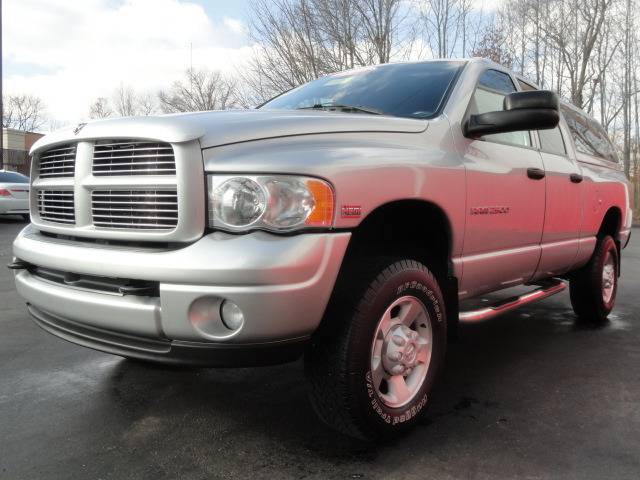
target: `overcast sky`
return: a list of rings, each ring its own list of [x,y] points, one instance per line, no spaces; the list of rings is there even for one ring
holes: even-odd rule
[[[63,124],[77,122],[87,117],[90,103],[99,96],[111,96],[120,83],[128,84],[140,91],[155,91],[181,76],[190,64],[190,45],[193,44],[193,66],[232,71],[249,57],[251,48],[246,34],[247,0],[3,0],[3,72],[5,93],[33,93],[45,101],[50,116]]]

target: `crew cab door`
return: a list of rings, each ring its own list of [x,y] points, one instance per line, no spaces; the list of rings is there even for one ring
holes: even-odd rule
[[[466,169],[467,181],[466,196],[467,200],[466,223],[462,262],[463,271],[460,292],[462,298],[519,284],[531,279],[538,265],[545,208],[545,183],[543,162],[529,131],[488,135],[477,140],[464,138],[463,157]],[[467,111],[467,115],[502,110],[505,95],[517,91],[511,76],[501,71],[490,69],[481,74]]]
[[[566,129],[562,123],[553,130],[538,131],[540,150],[546,174],[546,209],[541,246],[541,258],[535,277],[540,278],[564,274],[569,270],[574,263],[578,252],[583,200],[583,179],[577,162],[569,156],[567,145],[569,137]]]
[[[550,130],[541,130],[537,132],[538,144],[546,175],[545,212],[541,249],[541,258],[534,278],[543,278],[566,273],[574,263],[578,251],[582,213],[583,194],[581,170],[574,158],[573,151],[570,147],[570,136],[566,123],[562,119],[557,127]],[[520,89],[525,91],[538,89],[519,79],[518,81]]]

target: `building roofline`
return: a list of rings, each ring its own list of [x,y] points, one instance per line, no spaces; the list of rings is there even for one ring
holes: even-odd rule
[[[30,134],[45,135],[44,133],[22,130],[13,128],[3,127],[2,126],[2,131],[4,132],[19,133],[26,134]]]

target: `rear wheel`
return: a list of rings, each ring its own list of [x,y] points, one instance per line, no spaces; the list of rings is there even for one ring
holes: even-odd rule
[[[580,320],[595,323],[604,322],[614,306],[617,292],[619,265],[619,257],[616,243],[611,236],[606,236],[598,240],[594,253],[588,264],[573,274],[570,283],[570,297],[574,311]]]
[[[310,398],[315,410],[325,423],[342,432],[359,438],[372,439],[389,436],[402,431],[413,425],[426,406],[429,394],[444,361],[446,345],[446,319],[442,294],[435,278],[425,266],[413,260],[380,261],[377,268],[354,283],[339,296],[338,305],[329,309],[328,314],[335,317],[325,319],[305,358],[306,370],[310,385]]]

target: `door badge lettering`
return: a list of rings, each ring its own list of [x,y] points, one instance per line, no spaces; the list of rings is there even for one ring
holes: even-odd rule
[[[508,214],[511,208],[507,206],[489,206],[487,207],[471,207],[470,212],[471,215],[489,215],[504,214]]]

